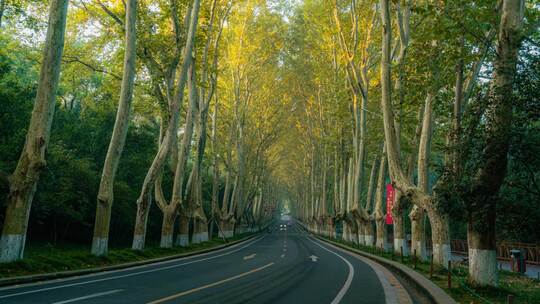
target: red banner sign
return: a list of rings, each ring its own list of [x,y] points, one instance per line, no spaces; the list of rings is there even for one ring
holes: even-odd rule
[[[385,220],[387,225],[389,225],[393,224],[393,220],[391,211],[392,211],[393,206],[395,197],[395,190],[392,185],[393,184],[387,184],[386,187],[386,216]]]

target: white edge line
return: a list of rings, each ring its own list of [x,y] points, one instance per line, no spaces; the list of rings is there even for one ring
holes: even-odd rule
[[[374,271],[378,278],[383,288],[383,291],[385,295],[385,303],[390,304],[399,303],[397,295],[391,284],[388,280],[383,272],[383,269],[390,271],[383,266],[367,258],[353,252],[349,252],[342,248],[336,246],[332,244],[326,244],[329,246],[349,255],[354,258],[368,265]]]
[[[0,299],[13,297],[21,295],[30,294],[45,291],[75,286],[88,284],[105,281],[134,276],[142,274],[165,270],[191,264],[213,259],[231,254],[239,251],[243,249],[264,238],[266,236],[263,236],[235,250],[205,258],[174,265],[158,268],[151,269],[143,271],[130,273],[128,274],[115,276],[87,281],[57,286],[38,289],[22,292],[4,295],[0,296]]]
[[[194,259],[232,249],[236,248],[247,242],[254,242],[267,236],[264,235],[254,239],[247,240],[228,246],[218,249],[192,255],[170,259],[168,260],[152,262],[145,264],[125,268],[108,270],[104,270],[96,272],[62,278],[42,280],[34,282],[1,287],[0,288],[0,292],[11,290],[13,289],[28,288],[34,287],[38,285],[53,284],[69,281],[78,280],[92,277],[112,274],[120,272],[132,271],[138,269],[173,263],[184,260]]]
[[[115,289],[117,290],[113,290],[97,293],[96,293],[85,296],[74,298],[58,302],[54,302],[53,304],[63,304],[70,303],[74,302],[88,299],[116,293],[117,293],[124,290],[122,289]]]
[[[342,256],[339,254],[321,245],[310,238],[307,238],[316,245],[325,250],[337,256],[346,263],[349,269],[348,277],[347,278],[344,284],[336,296],[332,301],[331,304],[339,304],[342,299],[343,298],[350,287],[352,283],[354,276],[354,268],[350,262]]]

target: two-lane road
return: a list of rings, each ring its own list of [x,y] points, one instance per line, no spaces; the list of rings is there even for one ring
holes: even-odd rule
[[[312,238],[297,226],[293,225],[233,246],[206,254],[121,270],[100,273],[73,278],[35,283],[17,287],[0,288],[0,303],[198,303],[411,303],[411,299],[393,275],[380,266]]]

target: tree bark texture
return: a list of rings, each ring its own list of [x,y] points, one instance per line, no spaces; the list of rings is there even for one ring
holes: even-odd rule
[[[68,0],[51,0],[47,32],[36,97],[24,146],[15,170],[9,179],[9,193],[7,199],[7,206],[0,244],[0,262],[10,262],[23,258],[29,216],[33,198],[40,174],[46,166],[45,155],[50,136],[50,131],[55,109],[55,104],[61,66],[61,60],[63,51],[68,4]]]

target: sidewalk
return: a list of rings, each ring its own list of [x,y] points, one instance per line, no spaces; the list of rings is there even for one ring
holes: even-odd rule
[[[540,269],[540,265],[531,264],[527,264],[526,266],[526,270],[525,275],[529,276],[527,277],[538,279],[539,277]],[[510,271],[512,270],[512,266],[510,261],[502,260],[498,260],[500,270],[501,269]],[[452,253],[452,260],[455,261],[461,261],[468,256]]]

